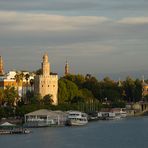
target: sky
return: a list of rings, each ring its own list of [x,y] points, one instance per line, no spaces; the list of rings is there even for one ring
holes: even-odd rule
[[[87,74],[88,73],[96,75],[100,73],[118,73],[128,71],[142,71],[147,70],[148,56],[148,0],[70,0],[0,0],[0,55],[3,57],[6,71],[15,69],[18,70],[27,70],[32,71],[40,68],[43,54],[46,52],[48,53],[52,71],[60,74],[64,74],[64,68],[66,60],[67,59],[70,66],[70,72],[73,73]]]

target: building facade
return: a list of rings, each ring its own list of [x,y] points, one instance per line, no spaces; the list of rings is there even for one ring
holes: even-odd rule
[[[36,75],[35,77],[34,90],[36,94],[40,94],[43,97],[50,94],[51,96],[52,94],[53,105],[57,105],[58,103],[58,76],[57,74],[51,74],[50,71],[50,64],[48,60],[48,55],[46,54],[44,54],[43,59],[43,61],[41,65],[42,73],[41,75]]]
[[[148,85],[143,78],[142,85],[142,97],[144,97],[148,95]]]
[[[4,89],[8,86],[13,87],[15,87],[16,90],[17,88],[19,96],[21,97],[25,95],[27,91],[32,91],[34,90],[33,86],[31,86],[29,82],[30,82],[31,78],[33,81],[34,77],[35,76],[29,75],[29,72],[23,72],[9,71],[8,73],[2,76],[0,76],[0,88]],[[15,77],[16,77],[17,74],[21,74],[21,72],[24,76],[20,82],[19,83],[17,82]],[[28,74],[29,76],[28,80],[25,79],[25,75]]]

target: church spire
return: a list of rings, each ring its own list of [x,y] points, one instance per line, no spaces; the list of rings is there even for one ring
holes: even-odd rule
[[[45,77],[46,76],[50,75],[50,65],[48,59],[48,54],[46,52],[43,57],[42,68],[42,73]]]
[[[69,65],[66,59],[65,71],[65,76],[69,74]]]
[[[2,56],[0,56],[0,75],[4,75],[3,62]]]
[[[145,83],[145,79],[143,74],[142,79],[142,83]]]
[[[118,83],[118,87],[122,87],[121,79],[119,77]]]

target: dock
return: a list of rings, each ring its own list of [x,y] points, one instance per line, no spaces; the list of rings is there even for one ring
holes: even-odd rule
[[[16,128],[14,129],[0,129],[0,135],[7,135],[10,134],[8,135],[15,134],[29,134],[31,131],[27,129],[21,128]]]

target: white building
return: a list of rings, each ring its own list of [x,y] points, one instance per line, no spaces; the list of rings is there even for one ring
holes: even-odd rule
[[[39,110],[29,113],[25,115],[25,125],[33,127],[49,126],[54,125],[64,125],[66,121],[67,117],[67,114],[61,111],[50,111],[46,109],[42,109],[40,110]]]
[[[26,94],[27,90],[34,90],[34,87],[33,87],[28,83],[31,79],[34,79],[34,75],[30,75],[29,72],[23,72],[19,71],[21,72],[13,71],[9,71],[8,73],[2,76],[0,76],[0,88],[1,88],[5,89],[7,85],[8,86],[15,87],[17,90],[18,88],[18,93],[20,97],[21,97]],[[23,73],[23,77],[24,75],[22,82],[19,84],[17,83],[15,77],[17,73]],[[25,78],[26,73],[27,74],[29,74],[28,82],[27,81]]]

